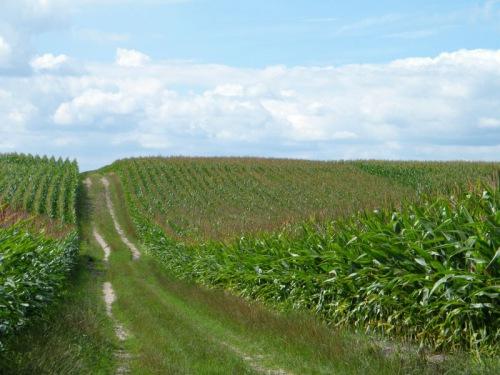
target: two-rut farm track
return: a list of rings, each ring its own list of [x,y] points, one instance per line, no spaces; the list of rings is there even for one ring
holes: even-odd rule
[[[88,191],[91,198],[96,195],[95,190],[100,190],[101,198],[104,198],[107,218],[99,217],[98,222],[91,222],[93,239],[103,251],[103,261],[107,273],[115,274],[120,271],[112,257],[113,252],[118,251],[123,253],[124,247],[129,253],[129,257],[122,256],[120,262],[124,259],[130,269],[134,269],[136,264],[141,265],[141,250],[130,240],[120,224],[113,202],[110,189],[110,182],[105,176],[99,179],[87,177],[83,182]],[[113,280],[108,280],[103,283],[102,291],[107,315],[112,321],[116,338],[120,344],[114,355],[117,361],[116,374],[131,373],[131,362],[135,359],[141,360],[141,356],[152,355],[148,353],[141,353],[141,342],[136,353],[132,353],[125,349],[125,343],[132,337],[136,340],[142,340],[141,332],[134,331],[133,323],[129,329],[126,322],[122,322],[117,318],[113,308],[120,296],[120,289],[115,290]],[[291,372],[278,367],[270,367],[266,364],[271,359],[269,355],[250,353],[232,343],[226,341],[221,333],[211,336],[209,331],[196,333],[207,336],[207,341],[218,346],[218,351],[225,351],[236,362],[241,361],[246,373],[278,375],[291,374]],[[158,290],[160,286],[152,284],[147,286],[145,292],[150,292],[159,300],[152,304],[142,304],[144,316],[154,315],[156,309],[163,307],[168,310],[166,305],[171,297],[168,290]],[[200,323],[205,317],[197,315],[193,321],[184,321],[180,324],[199,331],[205,323],[207,327],[212,326],[214,322]],[[109,234],[109,227],[114,228],[114,246],[118,243],[116,236],[120,239],[121,245],[116,248],[105,240],[106,236],[102,234],[99,222],[103,227],[105,222]],[[127,282],[140,284],[133,287],[144,288],[144,281],[140,274],[129,274]],[[122,308],[121,315],[135,314]],[[168,362],[168,350],[165,350],[165,357],[161,362]],[[190,319],[189,313],[185,313],[184,320]],[[176,311],[174,315],[182,315],[182,311]],[[142,323],[147,324],[149,320],[145,318]],[[183,306],[182,309],[191,309],[191,307]],[[165,326],[169,325],[169,321],[164,321]],[[227,332],[228,336],[234,336],[231,332]],[[158,330],[157,334],[161,335],[162,330]],[[166,342],[172,338],[165,337]],[[146,329],[154,330],[153,326]],[[155,324],[160,320],[154,319]],[[93,202],[95,206],[100,202]],[[110,220],[113,226],[108,225]],[[171,373],[177,372],[173,369]],[[128,275],[121,275],[122,278]],[[101,217],[103,212],[101,207]]]

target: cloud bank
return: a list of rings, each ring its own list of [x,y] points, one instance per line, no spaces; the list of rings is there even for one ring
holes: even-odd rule
[[[31,73],[23,75],[0,74],[0,152],[13,151],[37,152],[78,157],[84,169],[97,167],[118,157],[149,154],[179,155],[252,155],[322,159],[381,158],[406,159],[469,159],[500,160],[500,50],[461,50],[432,57],[403,59],[384,64],[349,65],[334,67],[300,67],[272,66],[261,69],[246,69],[227,66],[181,62],[157,61],[137,50],[117,49],[116,62],[107,64],[76,61],[65,55],[42,54],[31,59]],[[8,50],[0,44],[0,62]]]

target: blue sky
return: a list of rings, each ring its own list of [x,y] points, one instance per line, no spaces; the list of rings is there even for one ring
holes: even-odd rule
[[[114,61],[114,51],[110,45],[138,49],[156,59],[191,60],[204,63],[218,63],[241,67],[263,67],[276,64],[295,65],[335,65],[353,63],[380,63],[403,57],[430,56],[459,49],[498,48],[500,37],[497,2],[461,1],[325,1],[269,0],[245,1],[194,0],[190,1],[132,1],[112,2],[105,5],[89,5],[76,10],[69,21],[60,28],[35,38],[35,44],[39,50],[68,54],[77,58],[107,61]]]
[[[27,152],[60,155],[78,159],[83,169],[97,168],[118,158],[139,155],[244,155],[323,159],[351,159],[355,158],[500,160],[500,1],[314,1],[120,0],[4,0],[0,5],[0,152]]]

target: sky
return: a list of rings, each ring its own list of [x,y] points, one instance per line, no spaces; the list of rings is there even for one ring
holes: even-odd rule
[[[143,155],[256,156],[336,160],[341,159],[500,160],[500,0],[466,1],[329,1],[269,0],[265,1],[175,0],[0,0],[0,153],[21,152],[76,158],[82,170],[96,169],[119,158]]]

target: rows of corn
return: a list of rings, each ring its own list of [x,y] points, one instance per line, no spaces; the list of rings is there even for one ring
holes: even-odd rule
[[[0,155],[0,203],[8,204],[10,208],[37,214],[42,214],[54,219],[70,224],[76,224],[75,202],[78,179],[78,167],[76,161],[67,160],[19,154]]]
[[[362,170],[373,175],[380,176],[389,179],[395,184],[400,184],[411,187],[419,194],[435,193],[435,192],[451,194],[456,191],[472,188],[477,181],[479,179],[489,184],[498,185],[500,175],[499,168],[499,163],[491,162],[384,162],[373,160],[369,161],[357,161],[352,163]]]
[[[366,173],[351,163],[340,162],[336,163],[284,160],[221,158],[206,159],[200,158],[139,158],[120,161],[113,165],[127,181],[134,181],[131,186],[136,205],[160,224],[171,237],[185,241],[202,241],[208,239],[230,238],[251,232],[272,231],[289,222],[307,220],[312,217],[319,219],[341,216],[364,209],[374,209],[383,205],[398,202],[402,197],[411,198],[415,191],[402,185],[396,186],[386,179]]]
[[[239,236],[236,232],[232,239],[225,237],[223,241],[211,238],[195,241],[186,241],[169,233],[164,226],[165,215],[179,199],[164,181],[179,178],[184,181],[179,195],[197,197],[201,182],[192,175],[190,183],[179,166],[174,176],[165,173],[169,167],[154,166],[148,172],[147,159],[122,161],[115,165],[116,172],[120,175],[129,207],[139,235],[151,253],[158,257],[174,275],[207,285],[224,287],[246,297],[257,299],[284,309],[310,310],[333,325],[355,327],[360,330],[407,338],[425,347],[437,350],[471,350],[481,353],[498,353],[500,333],[500,194],[493,184],[482,183],[481,188],[466,189],[471,181],[496,175],[499,165],[491,164],[470,168],[468,163],[450,163],[448,173],[441,175],[437,172],[428,176],[427,196],[409,195],[407,203],[372,209],[373,199],[366,202],[367,209],[335,220],[306,220],[301,224],[291,221],[280,230]],[[236,179],[229,173],[205,176],[205,181],[216,180],[219,194]],[[356,190],[343,193],[346,200],[356,199],[362,185],[358,184]],[[403,176],[397,183],[403,186],[411,186],[412,180]],[[455,196],[436,194],[443,186]],[[424,163],[407,167],[415,169],[428,168]],[[390,169],[400,167],[392,163],[379,163]],[[367,167],[346,163],[349,168],[362,169]],[[370,185],[375,189],[385,185],[378,181]],[[152,160],[156,163],[170,164],[171,160]],[[210,197],[210,187],[201,194]],[[215,215],[209,218],[214,222],[221,219]],[[279,203],[269,201],[270,206],[279,207]],[[267,190],[260,185],[254,191]],[[371,176],[377,172],[362,171]],[[433,184],[437,187],[431,195]],[[304,175],[295,178],[304,180]]]
[[[24,326],[35,316],[39,316],[61,291],[65,278],[73,265],[78,251],[78,241],[75,210],[78,181],[78,168],[76,162],[14,154],[0,155],[0,350],[9,335]]]

